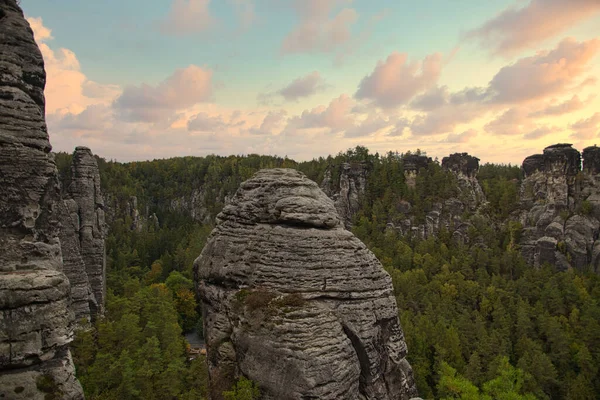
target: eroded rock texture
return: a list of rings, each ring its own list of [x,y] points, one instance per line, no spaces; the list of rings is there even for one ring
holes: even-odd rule
[[[102,313],[106,290],[105,284],[106,280],[105,238],[106,228],[104,213],[104,201],[100,187],[100,177],[97,162],[90,149],[86,147],[77,147],[73,154],[72,177],[67,189],[67,196],[71,198],[66,200],[78,235],[81,254],[93,296],[89,297],[92,314],[98,312]]]
[[[460,194],[459,197],[471,211],[475,211],[485,200],[485,196],[476,176],[479,169],[479,159],[466,153],[454,153],[442,159],[442,167],[450,171],[454,172],[457,177]]]
[[[413,189],[416,185],[416,178],[420,169],[425,168],[432,162],[431,158],[423,155],[411,154],[403,156],[404,173],[407,185]]]
[[[74,375],[74,369],[67,345],[71,341],[73,316],[69,308],[70,290],[68,279],[62,272],[63,268],[60,244],[58,240],[60,191],[44,118],[44,96],[45,74],[42,56],[34,41],[33,33],[15,0],[0,0],[0,250],[0,348],[0,397],[14,399],[42,399],[51,392],[56,398],[73,399],[83,398],[82,390]]]
[[[243,183],[232,200],[217,218],[218,223],[202,253],[195,263],[195,272],[203,307],[212,395],[212,399],[220,399],[220,393],[231,385],[236,377],[243,375],[259,383],[262,399],[408,399],[417,395],[411,369],[405,358],[407,351],[399,321],[390,277],[366,246],[344,228],[333,203],[316,184],[294,169],[260,170],[254,177]]]
[[[585,269],[590,265],[598,272],[600,260],[596,253],[600,246],[597,240],[600,229],[600,177],[598,173],[598,150],[594,146],[584,150],[584,164],[582,169],[580,153],[569,144],[556,144],[545,149],[542,155],[531,156],[525,159],[522,166],[525,178],[522,184],[520,193],[521,205],[520,221],[524,228],[521,243],[522,252],[528,263],[538,266],[548,263],[560,270],[571,268]]]
[[[321,187],[326,194],[333,199],[335,207],[343,222],[346,228],[350,229],[352,225],[352,220],[354,216],[361,208],[361,199],[365,192],[367,181],[367,173],[368,175],[367,165],[363,163],[342,163],[339,181],[339,190],[333,190],[334,183],[331,176],[331,170],[326,171]]]

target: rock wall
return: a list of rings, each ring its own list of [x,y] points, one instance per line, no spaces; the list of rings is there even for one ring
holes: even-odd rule
[[[262,399],[408,399],[417,395],[411,368],[406,359],[407,350],[399,320],[390,277],[366,246],[344,228],[333,202],[315,184],[298,171],[286,169],[261,170],[242,184],[232,200],[217,217],[217,224],[195,266],[196,282],[202,299],[212,399],[217,399],[241,374],[258,383]]]
[[[60,193],[56,167],[52,156],[44,116],[44,99],[45,73],[42,55],[36,45],[30,28],[15,0],[0,0],[0,249],[0,369],[0,397],[14,399],[45,399],[47,395],[67,399],[83,399],[82,389],[74,375],[74,368],[68,348],[72,335],[73,312],[69,309],[70,297],[69,281],[64,274],[59,238],[59,217]]]
[[[523,226],[523,233],[521,241],[521,249],[525,259],[536,267],[548,262],[559,270],[571,268],[585,269],[590,265],[600,273],[600,244],[597,240],[600,229],[600,178],[598,171],[599,150],[596,146],[584,149],[583,171],[581,163],[581,154],[569,144],[557,144],[544,149],[543,153],[525,158],[522,166],[524,177],[520,192],[521,210],[519,214],[519,220]]]
[[[79,240],[81,254],[93,296],[89,300],[93,313],[103,313],[106,291],[106,267],[105,244],[106,226],[104,212],[104,201],[100,186],[100,176],[97,162],[90,149],[86,147],[76,147],[73,157],[71,181],[68,186],[67,191],[68,201],[66,199]]]

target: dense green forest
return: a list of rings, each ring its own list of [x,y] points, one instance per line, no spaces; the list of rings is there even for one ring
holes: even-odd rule
[[[400,200],[412,203],[411,215],[418,221],[439,201],[456,196],[456,178],[435,162],[419,172],[414,189],[406,185],[401,153],[371,154],[366,148],[358,147],[336,156],[301,163],[285,158],[254,155],[190,157],[123,164],[98,158],[103,190],[111,209],[107,242],[108,293],[106,316],[95,322],[93,328],[80,330],[72,347],[78,375],[88,399],[201,399],[207,397],[207,374],[202,357],[189,362],[182,332],[201,331],[201,320],[193,291],[192,262],[200,253],[213,225],[199,222],[169,205],[172,199],[188,195],[201,187],[210,222],[219,211],[230,193],[260,168],[284,167],[297,168],[319,183],[329,168],[334,184],[339,181],[342,162],[361,163],[370,171],[361,208],[355,218],[353,231],[375,254],[392,277],[400,315],[420,395],[426,399],[597,399],[600,392],[600,276],[574,271],[556,272],[547,267],[536,269],[526,265],[519,253],[518,242],[521,226],[508,218],[518,206],[518,192],[521,176],[518,166],[484,164],[477,175],[489,203],[480,213],[465,212],[464,219],[470,221],[469,240],[458,244],[447,231],[426,239],[400,235],[387,225],[407,217],[397,209]],[[142,218],[155,213],[160,225],[147,222],[139,229],[132,229],[132,216],[126,212],[131,196],[136,196]],[[257,392],[250,382],[241,381],[225,395],[229,399],[253,399]],[[62,180],[69,180],[70,154],[58,153],[56,158]]]

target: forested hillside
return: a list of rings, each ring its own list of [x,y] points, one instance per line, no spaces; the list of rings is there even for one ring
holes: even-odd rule
[[[344,162],[367,170],[366,188],[360,199],[360,210],[353,215],[352,231],[374,252],[391,276],[419,392],[422,398],[505,399],[597,399],[600,392],[600,278],[596,274],[572,270],[557,272],[547,265],[536,269],[526,264],[519,251],[520,224],[510,218],[517,208],[521,174],[519,166],[485,164],[476,176],[488,202],[474,210],[466,208],[458,218],[466,224],[460,241],[443,227],[429,235],[407,234],[398,229],[405,220],[426,224],[428,213],[437,209],[439,203],[462,196],[456,176],[435,161],[420,169],[413,184],[407,184],[403,153],[373,154],[361,146],[336,156],[298,163],[290,159],[255,155],[222,157],[189,157],[124,164],[98,159],[106,201],[109,232],[107,239],[108,289],[106,317],[95,322],[94,329],[80,331],[73,347],[78,376],[89,399],[160,399],[167,398],[200,399],[206,396],[206,372],[201,358],[188,362],[182,332],[202,329],[193,289],[192,262],[200,254],[216,215],[241,182],[261,168],[285,167],[298,169],[320,184],[327,175],[338,192]],[[69,180],[70,155],[62,153],[55,155],[62,180]],[[188,206],[193,203],[198,211],[193,216]]]

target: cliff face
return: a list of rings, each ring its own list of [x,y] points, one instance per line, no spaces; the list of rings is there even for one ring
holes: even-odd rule
[[[52,156],[44,116],[44,95],[45,75],[42,56],[34,41],[33,33],[14,0],[0,0],[0,249],[0,374],[0,397],[15,399],[42,399],[50,393],[65,399],[83,398],[82,390],[74,375],[74,369],[68,347],[72,334],[72,313],[69,308],[70,298],[69,280],[64,276],[59,238],[59,214],[60,194],[56,167]]]
[[[97,162],[89,148],[85,147],[77,147],[73,155],[72,174],[71,181],[67,188],[68,204],[72,221],[75,225],[81,253],[92,294],[89,298],[92,314],[103,311],[106,289],[105,285],[106,279],[106,263],[104,239],[106,232],[106,226],[104,212],[104,201],[100,187],[100,177]]]
[[[521,208],[519,219],[524,228],[521,243],[522,253],[528,262],[536,266],[548,263],[560,270],[571,268],[583,269],[590,265],[598,272],[600,264],[600,244],[597,240],[600,229],[600,177],[598,173],[599,152],[597,147],[591,147],[584,150],[584,159],[583,172],[581,165],[581,154],[569,144],[557,144],[546,148],[543,153],[525,158],[522,167],[525,178],[520,190]]]
[[[295,170],[275,169],[261,171],[242,184],[232,200],[217,218],[218,223],[202,253],[194,264],[199,293],[202,299],[212,396],[215,400],[241,374],[257,382],[263,399],[409,399],[416,394],[411,368],[405,358],[407,351],[399,321],[390,278],[372,253],[356,238],[344,228],[333,203],[316,184]]]

